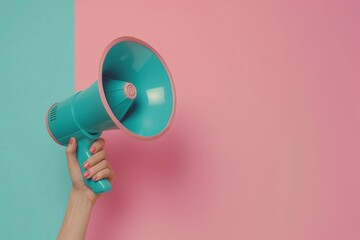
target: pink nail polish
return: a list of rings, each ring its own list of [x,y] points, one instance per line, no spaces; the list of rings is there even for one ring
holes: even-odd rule
[[[87,171],[84,173],[84,177],[88,178],[90,174],[89,171]]]
[[[87,162],[85,162],[83,166],[84,166],[85,169],[88,169],[90,166],[91,165]]]
[[[93,179],[95,182],[97,180],[97,176],[94,176]]]
[[[93,154],[95,151],[96,150],[95,147],[91,147],[90,150],[91,153]]]
[[[69,144],[72,144],[73,142],[74,141],[72,137],[71,137],[69,141]]]

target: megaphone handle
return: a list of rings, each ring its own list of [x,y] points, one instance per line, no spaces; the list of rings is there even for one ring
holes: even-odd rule
[[[98,139],[93,139],[85,137],[78,139],[77,156],[78,161],[81,171],[83,175],[86,170],[83,166],[84,162],[89,158],[92,156],[90,149],[91,145]],[[86,184],[89,188],[93,190],[94,193],[99,194],[105,192],[110,191],[112,188],[111,184],[108,179],[102,179],[97,181],[93,181],[92,178],[88,179],[84,177],[84,180]]]

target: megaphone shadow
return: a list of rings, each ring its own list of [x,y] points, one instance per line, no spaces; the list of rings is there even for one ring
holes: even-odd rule
[[[155,197],[162,197],[166,198],[166,194],[174,194],[174,192],[184,182],[189,164],[187,161],[187,148],[185,138],[180,132],[171,131],[159,139],[154,141],[140,141],[122,134],[107,132],[104,133],[104,137],[107,141],[105,147],[107,153],[107,157],[111,163],[116,175],[113,185],[113,190],[100,198],[98,203],[95,207],[90,223],[91,227],[88,232],[95,239],[114,239],[114,230],[120,230],[127,226],[129,221],[139,205],[143,204],[142,199],[147,196]]]

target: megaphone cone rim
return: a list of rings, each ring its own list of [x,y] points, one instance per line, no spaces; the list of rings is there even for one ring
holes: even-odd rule
[[[100,61],[98,82],[98,86],[100,94],[101,100],[104,106],[106,111],[111,119],[116,125],[120,129],[129,135],[141,140],[152,140],[160,137],[166,133],[173,122],[176,109],[176,97],[174,84],[172,76],[168,67],[165,61],[155,49],[147,43],[137,38],[129,36],[124,36],[115,39],[109,43],[103,52]],[[159,133],[155,135],[147,137],[136,134],[125,127],[116,117],[112,111],[109,105],[105,96],[103,84],[102,79],[102,71],[104,62],[107,55],[110,49],[115,45],[121,42],[125,42],[126,41],[133,42],[144,46],[154,53],[161,62],[165,69],[168,75],[170,80],[173,97],[173,106],[171,115],[169,120],[167,124],[163,130]]]

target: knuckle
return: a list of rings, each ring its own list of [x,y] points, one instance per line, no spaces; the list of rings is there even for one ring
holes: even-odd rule
[[[103,164],[106,169],[108,166],[109,165],[107,160],[103,160]]]
[[[107,169],[107,177],[109,178],[111,176],[112,172],[110,169]]]
[[[105,169],[102,174],[103,174],[104,179],[105,178],[108,178],[110,174],[110,171],[107,169]]]
[[[70,155],[72,152],[70,148],[71,147],[67,147],[65,151],[67,155]]]
[[[94,163],[94,155],[93,155],[87,159],[87,162],[91,165],[95,164]]]
[[[87,170],[90,174],[95,174],[97,171],[97,166],[96,165],[91,167]]]
[[[104,159],[106,157],[106,153],[105,150],[101,150],[99,153],[102,159]]]
[[[107,169],[108,167],[111,171],[112,168],[112,165],[110,161],[107,160]]]

